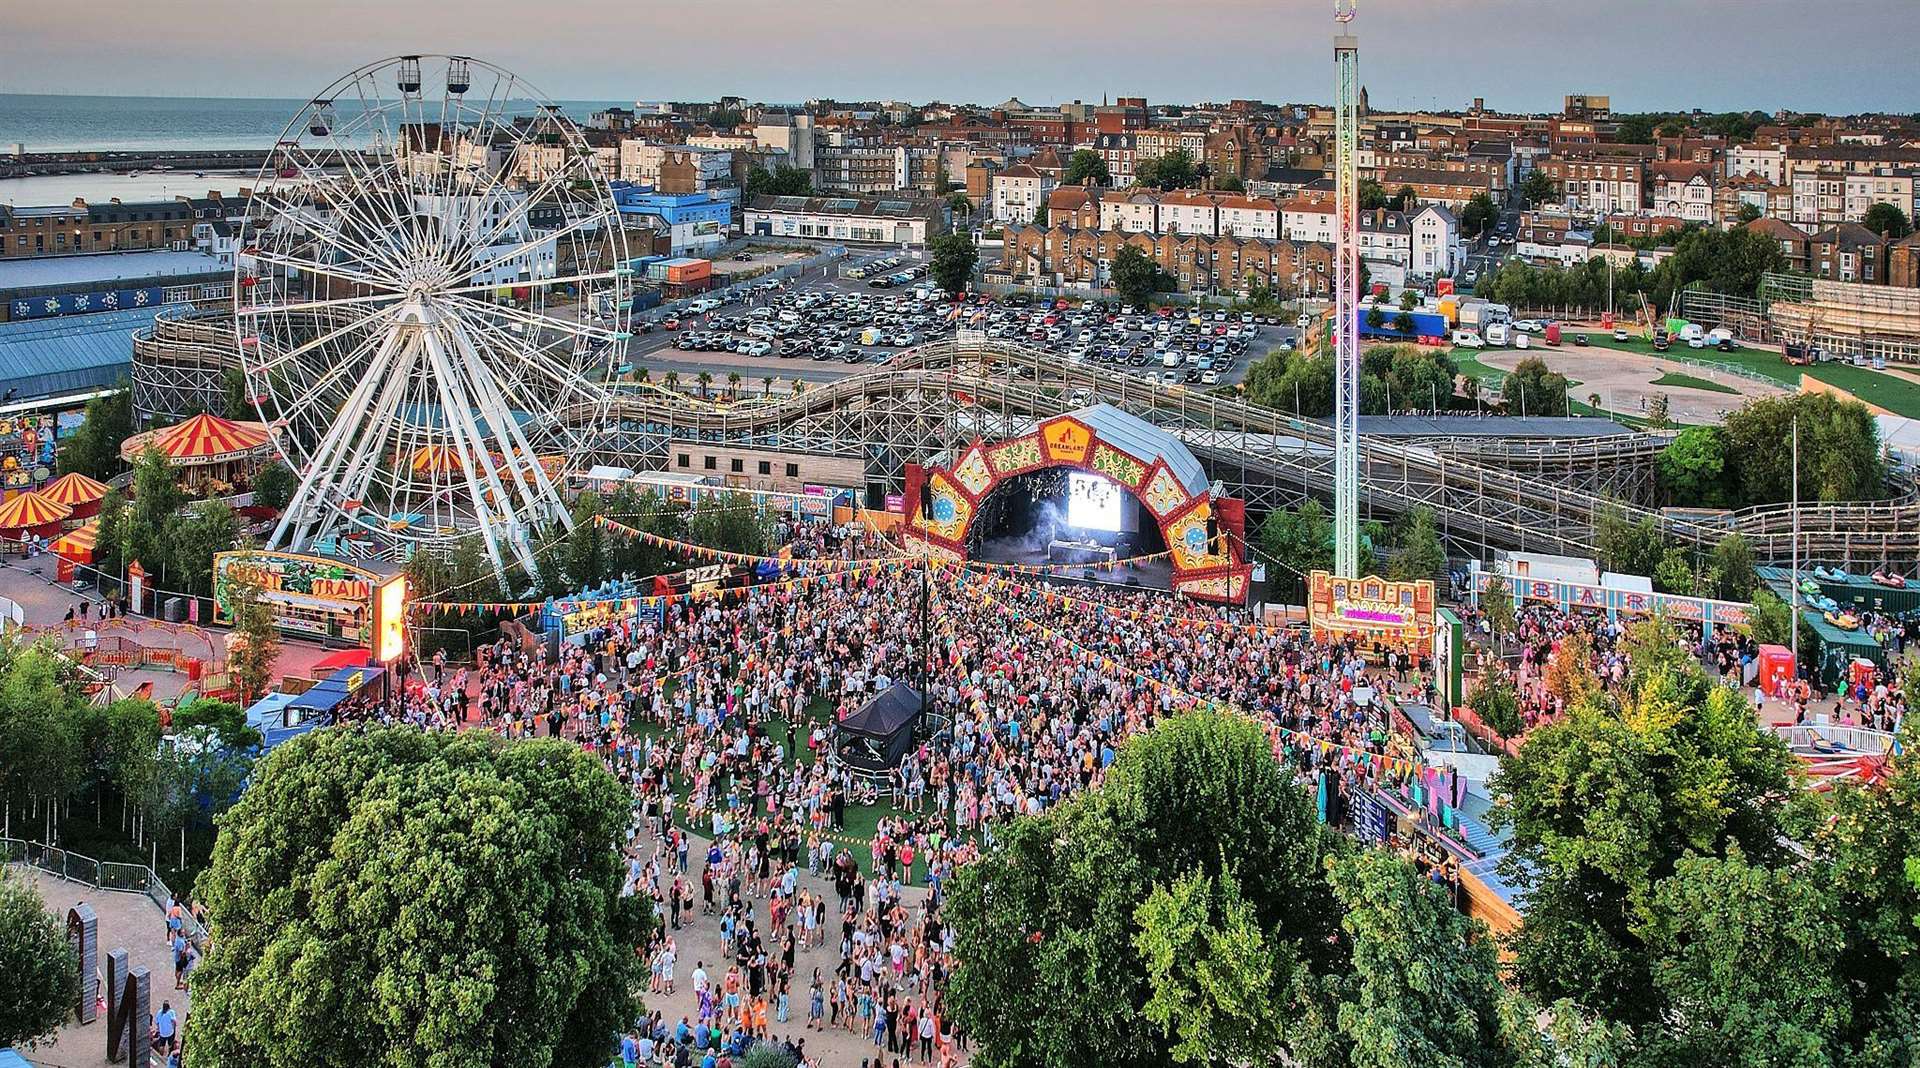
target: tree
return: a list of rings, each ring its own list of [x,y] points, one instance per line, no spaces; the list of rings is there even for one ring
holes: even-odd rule
[[[1411,184],[1402,186],[1392,199],[1390,206],[1394,211],[1407,212],[1418,206],[1418,193]]]
[[[1195,185],[1197,174],[1193,156],[1184,149],[1175,149],[1159,157],[1135,164],[1134,183],[1141,186],[1156,186],[1163,190],[1173,190]]]
[[[1514,632],[1517,623],[1515,606],[1511,590],[1504,579],[1499,574],[1490,577],[1487,587],[1481,594],[1480,602],[1482,610],[1496,640],[1502,640]]]
[[[1620,706],[1598,695],[1577,703],[1564,718],[1534,728],[1518,754],[1504,760],[1489,785],[1496,801],[1490,820],[1510,834],[1511,848],[1501,867],[1528,900],[1527,923],[1512,941],[1515,971],[1523,987],[1542,1000],[1573,999],[1620,1023],[1640,1028],[1660,1018],[1665,1006],[1656,990],[1646,942],[1656,883],[1672,874],[1685,856],[1723,857],[1734,847],[1763,865],[1783,856],[1791,805],[1801,800],[1796,759],[1778,737],[1760,727],[1745,699],[1735,688],[1712,686],[1663,620],[1636,624],[1628,639],[1628,662],[1635,665]]]
[[[1670,401],[1668,395],[1664,393],[1654,395],[1649,403],[1646,418],[1648,425],[1657,428],[1666,428],[1672,424],[1670,413]]]
[[[250,701],[266,693],[273,679],[273,670],[280,652],[280,637],[270,608],[262,598],[257,585],[228,577],[227,598],[233,620],[233,635],[238,641],[229,644],[229,665],[244,700]]]
[[[973,205],[969,197],[963,192],[954,192],[947,198],[947,205],[950,213],[957,219],[965,219],[971,216],[973,209]]]
[[[1402,290],[1398,303],[1402,312],[1410,312],[1417,307],[1419,300],[1418,295],[1412,288]]]
[[[1441,573],[1446,567],[1446,556],[1436,528],[1432,511],[1425,507],[1416,507],[1406,516],[1396,539],[1397,547],[1389,562],[1388,576],[1400,580],[1428,578]]]
[[[1791,645],[1793,620],[1791,606],[1768,589],[1760,587],[1753,594],[1751,632],[1755,643],[1783,646]]]
[[[1647,1030],[1642,1057],[1649,1064],[1732,1064],[1796,1066],[1846,1063],[1837,1041],[1850,1022],[1850,1004],[1835,965],[1845,932],[1832,891],[1809,873],[1770,870],[1747,863],[1736,848],[1725,858],[1690,856],[1680,860],[1673,875],[1658,884],[1645,934],[1655,990],[1667,1007],[1660,1027]]]
[[[1534,416],[1564,416],[1568,414],[1568,381],[1564,375],[1551,371],[1540,357],[1526,357],[1502,380],[1502,392],[1507,413]]]
[[[770,170],[758,167],[750,167],[747,171],[743,193],[747,202],[760,195],[774,195],[803,196],[813,193],[811,181],[812,175],[809,169],[780,165]]]
[[[1333,527],[1330,516],[1317,500],[1309,499],[1297,509],[1277,509],[1269,513],[1259,528],[1259,541],[1266,556],[1294,575],[1302,576],[1314,570],[1331,570],[1334,557]]]
[[[94,566],[107,575],[118,576],[126,562],[125,545],[127,512],[125,494],[120,489],[110,489],[102,499],[97,513],[96,546],[94,556]]]
[[[738,371],[730,371],[727,376],[728,400],[738,400],[739,390],[744,378]]]
[[[1721,428],[1713,426],[1693,426],[1680,431],[1660,452],[1656,464],[1661,483],[1674,506],[1718,508],[1727,506],[1729,499],[1725,476],[1725,436]]]
[[[713,379],[712,373],[703,369],[696,376],[696,381],[699,387],[702,400],[707,400]]]
[[[1592,652],[1588,639],[1581,632],[1575,631],[1561,638],[1544,671],[1542,682],[1548,692],[1561,700],[1564,707],[1569,707],[1599,692],[1602,687],[1591,666]]]
[[[1513,997],[1504,988],[1493,945],[1482,926],[1456,909],[1443,890],[1418,874],[1408,863],[1384,851],[1368,849],[1347,855],[1332,864],[1329,877],[1340,907],[1342,928],[1352,942],[1353,975],[1343,988],[1337,1019],[1340,1032],[1352,1045],[1349,1063],[1354,1068],[1402,1068],[1413,1065],[1510,1066],[1534,1043],[1530,1021],[1523,1023],[1506,1007]]]
[[[233,549],[239,539],[240,529],[237,514],[223,500],[199,501],[185,512],[169,519],[164,528],[163,547],[167,555],[171,588],[180,592],[203,597],[212,594],[212,562],[214,553]]]
[[[596,756],[554,739],[509,743],[477,733],[431,734],[404,729],[314,731],[276,747],[255,769],[252,784],[224,819],[211,864],[196,886],[210,916],[212,946],[195,978],[193,1065],[600,1065],[609,1057],[612,1035],[635,1019],[644,967],[633,948],[645,943],[651,921],[642,897],[621,895],[624,872],[619,850],[630,814],[630,799]]]
[[[1357,190],[1361,210],[1372,211],[1386,206],[1386,196],[1383,188],[1377,178],[1365,177],[1359,180]]]
[[[1653,515],[1644,515],[1637,522],[1629,519],[1622,508],[1609,503],[1601,508],[1596,518],[1595,542],[1598,559],[1604,570],[1651,577],[1662,558],[1665,548],[1664,539]]]
[[[127,561],[139,560],[160,579],[160,588],[166,589],[166,566],[171,555],[166,549],[165,540],[168,524],[185,501],[185,496],[179,488],[174,470],[161,452],[151,446],[139,456],[134,465],[133,501],[125,516],[122,542]]]
[[[1696,588],[1698,584],[1694,568],[1688,554],[1677,546],[1666,549],[1654,567],[1651,577],[1656,588],[1663,592],[1696,596],[1704,592]]]
[[[700,545],[728,552],[748,554],[763,554],[773,551],[773,535],[769,521],[756,500],[743,496],[709,497],[701,499],[687,516],[686,532],[688,540]]]
[[[1472,197],[1462,209],[1460,221],[1465,235],[1472,237],[1483,233],[1497,221],[1499,212],[1489,193],[1480,191]]]
[[[1046,228],[1049,224],[1050,206],[1044,199],[1036,208],[1034,215],[1031,221],[1031,225],[1037,228]]]
[[[1152,993],[1142,1008],[1143,1015],[1174,1041],[1169,1053],[1175,1062],[1206,1064],[1222,1059],[1233,1064],[1260,1064],[1274,1061],[1284,1050],[1285,1025],[1276,1012],[1286,993],[1278,984],[1289,977],[1286,958],[1277,959],[1232,874],[1223,873],[1217,881],[1196,871],[1169,885],[1158,885],[1133,915],[1139,928],[1133,942],[1145,965]]]
[[[1521,181],[1518,192],[1528,206],[1535,206],[1558,199],[1560,192],[1559,183],[1543,170],[1534,169]]]
[[[8,869],[0,868],[0,975],[0,1048],[31,1045],[49,1036],[64,1024],[79,1000],[79,961],[67,941],[62,923],[44,907],[36,890],[24,877],[17,877]]]
[[[175,712],[171,723],[176,731],[205,726],[212,730],[220,743],[225,746],[243,749],[259,745],[262,739],[258,731],[249,726],[244,709],[235,703],[209,698],[197,698]]]
[[[1521,713],[1517,688],[1500,660],[1492,661],[1476,683],[1468,698],[1468,705],[1484,725],[1505,741],[1517,737],[1525,730],[1526,725]]]
[[[1277,760],[1260,726],[1234,713],[1197,711],[1173,717],[1128,742],[1101,787],[996,829],[996,842],[979,861],[956,872],[946,912],[955,936],[957,960],[946,995],[953,1015],[979,1039],[978,1063],[1066,1068],[1143,1068],[1168,1064],[1183,1021],[1224,1021],[1237,1044],[1265,1043],[1279,1029],[1278,1046],[1288,1052],[1325,1040],[1332,1011],[1324,992],[1345,967],[1347,954],[1337,923],[1338,909],[1322,872],[1326,860],[1351,848],[1318,822],[1309,798]],[[1167,1026],[1150,1019],[1146,1007],[1154,995],[1150,959],[1165,961],[1161,946],[1177,947],[1163,974],[1206,1001],[1184,1005],[1171,993],[1156,1010]],[[1257,929],[1275,974],[1265,983],[1244,950]],[[1143,902],[1154,932],[1136,945]],[[1210,954],[1196,962],[1178,947]]]
[[[959,298],[967,289],[978,261],[978,248],[966,233],[951,233],[933,239],[929,244],[931,256],[929,272],[933,280],[952,297]]]
[[[1158,265],[1135,245],[1125,245],[1119,250],[1112,263],[1109,276],[1111,284],[1128,304],[1143,307],[1150,305],[1154,294],[1171,289],[1174,282]]]
[[[1759,206],[1749,202],[1742,202],[1737,210],[1736,219],[1739,224],[1744,225],[1758,220],[1765,215]]]
[[[1759,585],[1751,544],[1740,533],[1729,533],[1721,538],[1710,554],[1707,570],[1712,580],[1711,596],[1717,599],[1736,602],[1748,602]]]
[[[734,109],[715,109],[708,115],[707,122],[713,129],[721,131],[729,131],[739,126],[744,120],[744,116],[741,111]]]
[[[1414,334],[1415,324],[1410,312],[1402,311],[1395,316],[1394,323],[1394,329],[1396,333],[1410,337]]]
[[[1369,303],[1364,320],[1368,328],[1376,331],[1382,329],[1385,323],[1385,314],[1378,302]]]
[[[290,502],[299,485],[298,476],[284,463],[277,459],[263,466],[254,477],[252,488],[254,505],[279,510],[284,509]]]
[[[1799,425],[1799,491],[1803,501],[1841,503],[1879,498],[1885,494],[1885,476],[1877,424],[1865,405],[1821,392],[1752,399],[1724,420],[1726,471],[1731,507],[1786,503],[1792,498],[1793,450],[1789,447],[1796,419]]]
[[[1862,224],[1868,229],[1890,240],[1899,240],[1911,234],[1913,229],[1908,217],[1897,205],[1883,202],[1873,204],[1868,207],[1862,219]]]
[[[770,397],[772,387],[775,381],[775,377],[771,375],[763,375],[761,379],[761,383],[763,387],[763,397]]]
[[[1104,156],[1095,150],[1082,148],[1074,151],[1069,158],[1063,173],[1062,183],[1069,185],[1110,185],[1112,180]]]
[[[63,474],[76,472],[103,481],[120,472],[124,466],[120,458],[120,444],[134,433],[130,388],[117,388],[112,392],[91,399],[86,403],[82,424],[58,443],[56,457],[58,471]]]

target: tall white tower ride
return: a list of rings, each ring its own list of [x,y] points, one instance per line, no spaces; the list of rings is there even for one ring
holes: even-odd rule
[[[1338,31],[1334,40],[1338,82],[1335,129],[1336,218],[1334,351],[1335,359],[1335,574],[1342,577],[1358,577],[1358,452],[1361,364],[1357,324],[1359,285],[1357,146],[1359,95],[1357,68],[1357,37],[1347,31],[1355,13],[1355,0],[1335,0],[1335,19]]]

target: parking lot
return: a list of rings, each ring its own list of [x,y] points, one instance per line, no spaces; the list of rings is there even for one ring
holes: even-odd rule
[[[748,287],[736,299],[637,326],[627,359],[634,375],[643,368],[656,384],[670,371],[684,381],[705,372],[720,380],[735,372],[751,383],[763,379],[826,381],[880,365],[903,348],[952,337],[957,329],[978,330],[989,337],[1032,346],[1067,360],[1167,383],[1209,387],[1239,383],[1249,362],[1274,348],[1295,344],[1295,324],[1244,313],[1175,307],[1135,309],[1115,301],[1077,303],[1062,299],[974,296],[959,312],[924,279],[924,269],[909,259],[889,257],[862,277],[828,278],[802,285],[769,283]]]

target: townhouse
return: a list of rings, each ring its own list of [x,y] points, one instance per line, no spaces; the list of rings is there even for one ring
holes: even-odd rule
[[[1053,180],[1043,175],[1029,165],[1022,163],[1004,168],[991,178],[991,215],[995,222],[1005,225],[1033,222],[1041,207],[1047,203],[1047,195],[1054,185]]]
[[[1538,161],[1537,168],[1554,180],[1561,192],[1561,201],[1570,209],[1593,215],[1638,212],[1644,206],[1645,164],[1631,159],[1566,158],[1555,156]]]

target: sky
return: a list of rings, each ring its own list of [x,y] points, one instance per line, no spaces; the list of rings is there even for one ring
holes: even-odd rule
[[[776,103],[818,97],[999,102],[1012,95],[1037,106],[1123,95],[1165,102],[1254,98],[1271,102],[1326,101],[1332,96],[1330,0],[970,0],[949,4],[892,0],[354,0],[90,0],[81,19],[66,5],[27,0],[0,0],[0,92],[306,98],[362,62],[408,52],[471,54],[515,71],[555,100],[701,100],[729,93]],[[1610,94],[1615,110],[1920,111],[1920,83],[1896,48],[1871,45],[1873,27],[1912,26],[1919,0],[1357,0],[1362,79],[1376,109],[1463,108],[1477,95],[1500,110],[1556,111],[1565,93]],[[1808,56],[1857,55],[1851,71]]]

